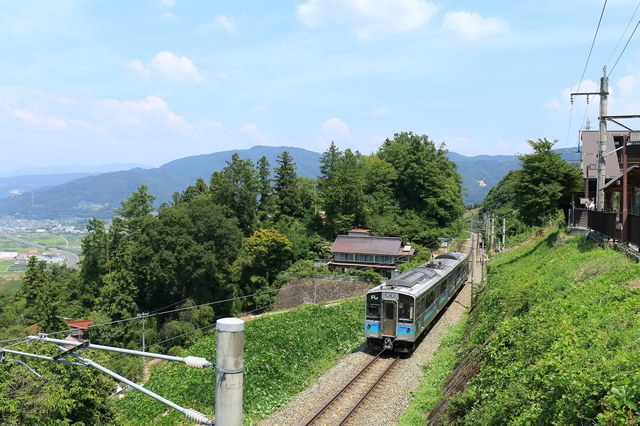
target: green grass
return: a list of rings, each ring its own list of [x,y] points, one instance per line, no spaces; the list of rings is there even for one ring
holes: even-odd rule
[[[342,357],[358,348],[364,342],[362,320],[364,303],[362,298],[354,298],[326,307],[322,304],[304,305],[286,313],[261,317],[245,324],[244,381],[244,425],[253,424],[283,406]],[[215,371],[191,369],[181,364],[170,363],[155,369],[145,387],[186,408],[194,408],[203,413],[212,414],[214,410]],[[176,425],[185,420],[184,416],[138,392],[132,392],[117,404],[124,424]],[[203,339],[179,356],[193,355],[200,356],[215,362],[215,335]]]
[[[488,280],[465,327],[468,337],[459,347],[457,354],[458,361],[471,352],[479,352],[480,372],[469,382],[463,393],[450,399],[443,423],[450,425],[529,425],[542,424],[567,425],[590,424],[613,425],[640,424],[640,293],[639,289],[640,266],[617,251],[598,247],[582,236],[570,237],[558,231],[511,252],[500,254],[488,264]],[[416,419],[436,403],[431,395],[414,401]],[[436,388],[443,373],[426,376]],[[453,368],[449,357],[445,364]]]
[[[459,361],[457,351],[458,343],[462,338],[465,332],[464,325],[466,321],[466,316],[455,326],[450,329],[447,335],[442,341],[434,357],[428,364],[423,367],[425,377],[418,390],[414,392],[411,404],[399,421],[398,426],[422,426],[426,424],[425,417],[425,413],[429,412],[440,400],[444,382],[453,370]]]

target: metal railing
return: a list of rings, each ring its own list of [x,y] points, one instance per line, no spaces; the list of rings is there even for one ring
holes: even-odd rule
[[[613,212],[606,212],[591,210],[588,213],[588,227],[593,230],[599,233],[610,237],[614,239],[621,239],[621,231],[618,226],[621,222],[621,213]]]

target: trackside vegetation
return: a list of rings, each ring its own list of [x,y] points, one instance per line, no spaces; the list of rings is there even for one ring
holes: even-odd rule
[[[243,424],[250,425],[280,408],[329,368],[342,356],[352,352],[362,344],[362,313],[364,309],[363,298],[357,297],[334,304],[303,305],[288,312],[260,317],[245,323],[244,380],[244,413]],[[190,368],[178,363],[170,363],[155,368],[145,387],[186,408],[194,408],[208,415],[214,413],[215,397],[215,369],[202,370]],[[123,425],[138,425],[142,424],[169,425],[183,424],[185,420],[183,415],[138,392],[131,392],[116,404]],[[179,356],[199,356],[215,362],[216,352],[216,336],[208,336],[183,352]]]
[[[452,368],[461,361],[475,363],[479,372],[468,381],[463,392],[448,399],[445,409],[439,415],[439,424],[450,425],[636,425],[640,422],[640,266],[620,252],[602,248],[583,236],[568,236],[560,230],[556,231],[508,253],[501,254],[489,262],[487,280],[466,323],[456,330],[459,343],[454,345],[455,351],[445,344],[432,364]],[[442,369],[427,367],[427,379],[400,425],[426,425],[425,415],[438,403],[443,377]],[[430,387],[437,387],[436,396]]]

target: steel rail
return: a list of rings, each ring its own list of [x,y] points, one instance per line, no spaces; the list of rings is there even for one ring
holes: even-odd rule
[[[343,418],[337,426],[343,426],[351,416],[355,413],[357,409],[362,403],[377,386],[382,379],[389,373],[399,360],[400,358],[398,355],[375,382],[366,392],[356,403],[353,407]]]
[[[313,424],[346,390],[368,370],[370,366],[380,359],[380,356],[384,350],[377,355],[332,396],[309,420],[304,423],[304,426],[308,426]],[[399,359],[399,355],[386,369],[381,376],[371,387],[366,393],[365,397],[370,393],[373,388],[375,388],[380,381],[391,369]],[[354,412],[356,407],[364,400],[363,396],[350,411],[345,418],[342,419],[340,425],[350,416],[350,413]]]

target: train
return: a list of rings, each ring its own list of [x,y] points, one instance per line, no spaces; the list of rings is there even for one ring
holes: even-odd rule
[[[467,279],[469,271],[468,254],[454,251],[439,255],[427,263],[404,272],[369,290],[366,295],[364,330],[368,348],[376,350],[385,349],[403,353],[412,353],[419,338],[428,329],[437,316],[455,295]]]

